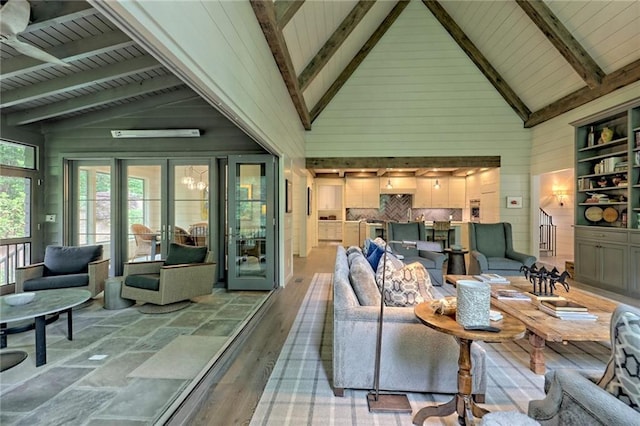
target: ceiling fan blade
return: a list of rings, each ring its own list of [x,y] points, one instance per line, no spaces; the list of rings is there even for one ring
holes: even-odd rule
[[[53,63],[64,66],[70,66],[70,65],[38,48],[27,43],[25,43],[17,39],[15,35],[8,37],[2,39],[2,42],[14,48],[18,52],[36,59],[46,62]]]
[[[30,6],[27,0],[10,0],[0,8],[0,33],[3,37],[9,37],[25,30],[28,26],[30,11]]]

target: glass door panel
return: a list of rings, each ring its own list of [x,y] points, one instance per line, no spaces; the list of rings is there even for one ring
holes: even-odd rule
[[[94,164],[78,163],[76,171],[76,191],[78,201],[75,206],[75,222],[76,227],[74,235],[76,245],[85,245],[102,244],[104,256],[108,257],[111,250],[111,201],[112,197],[111,190],[111,164]]]
[[[274,198],[274,159],[269,156],[239,156],[229,158],[228,179],[228,194],[227,217],[229,234],[228,239],[228,249],[229,289],[248,290],[271,290],[274,286],[275,260],[273,214]]]
[[[144,165],[127,163],[126,168],[126,190],[127,224],[128,231],[126,248],[128,261],[140,261],[160,259],[163,253],[162,238],[166,229],[163,225],[162,214],[162,181],[163,169],[162,165]]]
[[[199,246],[209,246],[209,165],[184,164],[186,165],[173,165],[173,200],[171,212],[173,232],[170,236],[171,240],[181,244]]]

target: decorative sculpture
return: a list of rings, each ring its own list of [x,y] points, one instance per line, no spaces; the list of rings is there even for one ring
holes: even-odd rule
[[[560,274],[558,269],[555,267],[549,272],[543,265],[540,269],[534,263],[531,267],[521,266],[520,270],[532,285],[532,289],[531,293],[537,296],[546,296],[544,297],[554,296],[554,292],[557,283],[560,283],[568,293],[570,286],[566,279],[570,275],[566,270]]]

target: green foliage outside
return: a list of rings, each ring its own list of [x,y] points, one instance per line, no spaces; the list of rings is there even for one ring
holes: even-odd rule
[[[30,189],[30,180],[23,177],[0,176],[0,239],[19,238],[27,237],[29,235],[27,211],[27,207],[29,203]],[[0,141],[0,167],[5,166],[10,166],[31,169],[33,168],[35,157],[35,150],[31,147],[11,143],[4,141]]]

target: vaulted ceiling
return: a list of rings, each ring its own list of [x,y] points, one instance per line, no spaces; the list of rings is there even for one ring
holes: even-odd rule
[[[495,1],[423,1],[425,13],[433,14],[522,120],[526,127],[533,126],[630,83],[640,80],[640,2],[634,1]],[[6,123],[12,126],[39,126],[44,132],[61,121],[80,115],[100,120],[112,113],[154,104],[179,101],[194,96],[193,91],[89,4],[83,1],[40,1],[32,0],[30,25],[17,37],[61,59],[67,66],[39,61],[23,55],[4,43],[0,44],[0,109]],[[308,129],[407,6],[407,1],[360,1],[352,0],[274,1],[250,0],[303,125]]]

